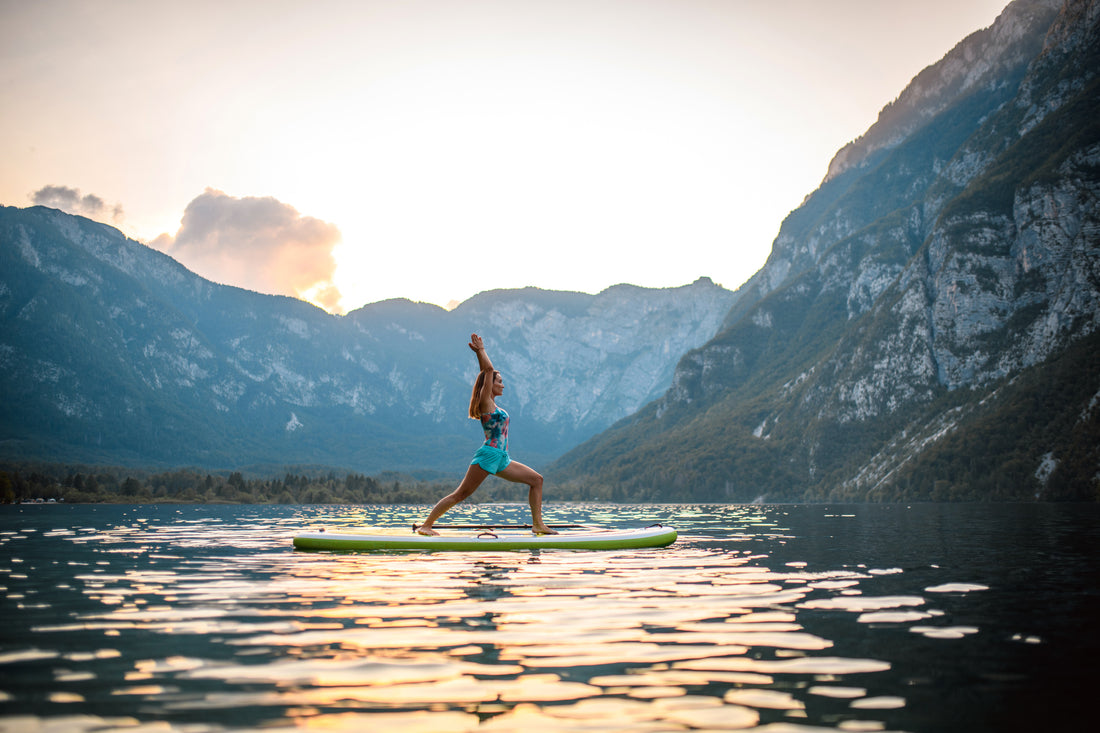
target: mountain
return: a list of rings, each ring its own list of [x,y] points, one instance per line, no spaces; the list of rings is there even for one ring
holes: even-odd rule
[[[340,318],[295,299],[258,294],[205,281],[169,257],[128,238],[112,227],[50,209],[1,207],[0,220],[0,458],[208,468],[313,464],[372,473],[385,470],[461,472],[480,439],[480,426],[464,417],[477,364],[466,344],[471,332],[481,332],[507,384],[501,403],[517,420],[512,440],[518,457],[539,465],[665,393],[679,356],[713,336],[736,297],[705,278],[685,287],[661,290],[619,285],[597,295],[529,290],[484,292],[451,311],[402,300],[374,303]]]
[[[738,298],[715,338],[682,358],[667,394],[549,466],[551,478],[591,486],[595,495],[642,499],[755,500],[1100,499],[1100,139],[1100,4],[1095,0],[1016,0],[988,28],[965,39],[942,60],[918,75],[864,136],[838,152],[822,185],[785,219],[764,268],[737,291]]]

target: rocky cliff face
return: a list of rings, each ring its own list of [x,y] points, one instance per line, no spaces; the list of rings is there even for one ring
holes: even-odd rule
[[[1003,484],[989,490],[1006,499],[1045,495],[1053,466],[1073,464],[1073,478],[1061,476],[1062,495],[1091,496],[1097,491],[1100,453],[1086,447],[1094,427],[1100,374],[1066,375],[1065,363],[1091,364],[1100,309],[1100,57],[1097,1],[1016,1],[991,28],[965,40],[941,62],[921,73],[862,139],[840,153],[822,187],[785,221],[766,266],[744,286],[719,335],[679,363],[670,391],[650,409],[616,427],[606,440],[631,447],[611,457],[604,441],[583,446],[560,462],[561,476],[601,454],[611,466],[599,480],[660,494],[661,486],[623,471],[648,454],[668,457],[651,475],[716,497],[869,498],[974,494],[983,470]],[[1043,411],[1032,405],[1038,369],[1050,384],[1072,381]],[[673,428],[698,448],[683,457],[659,437]],[[1015,432],[1004,429],[1008,420],[1020,420]]]
[[[544,426],[557,426],[563,435],[594,434],[663,394],[668,387],[678,357],[713,336],[733,301],[732,294],[704,278],[682,289],[650,290],[628,285],[615,286],[593,297],[555,294],[549,303],[529,291],[482,296],[456,310],[456,315],[471,324],[486,323],[484,330],[492,335],[489,344],[500,343],[496,365],[508,375],[511,387],[509,403]]]
[[[665,391],[679,355],[711,338],[735,296],[706,279],[680,288],[659,291],[620,285],[597,295],[526,290],[485,293],[451,311],[401,300],[377,303],[343,317],[332,316],[298,300],[257,294],[204,281],[167,256],[124,237],[113,228],[49,209],[0,210],[0,376],[4,398],[0,421],[0,454],[5,457],[233,467],[251,464],[321,464],[364,471],[431,469],[456,471],[479,440],[480,428],[464,416],[477,363],[465,345],[471,332],[482,332],[509,386],[501,402],[519,420],[515,434],[525,459],[537,464],[589,437]]]
[[[866,167],[876,151],[897,147],[919,128],[975,90],[1003,83],[1033,60],[1042,47],[1043,37],[1035,29],[1049,27],[1061,8],[1063,0],[1028,0],[1009,4],[993,26],[976,32],[964,39],[938,63],[922,71],[894,101],[883,108],[876,123],[864,135],[839,150],[829,165],[825,183],[851,169]]]

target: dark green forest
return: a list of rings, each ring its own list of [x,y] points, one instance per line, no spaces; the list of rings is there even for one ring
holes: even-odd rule
[[[55,464],[17,466],[4,466],[0,473],[0,502],[135,503],[316,504],[381,504],[432,503],[454,487],[450,483],[425,481],[397,474],[386,474],[370,477],[355,473],[340,474],[334,471],[289,472],[277,477],[245,477],[241,472],[209,473],[189,468],[160,472],[137,471],[116,467],[86,467]]]
[[[434,504],[440,497],[453,490],[457,482],[440,478],[428,479],[388,472],[374,477],[325,469],[294,469],[271,476],[233,472],[210,473],[195,469],[178,469],[159,472],[112,467],[36,463],[32,464],[0,464],[0,503],[40,502],[141,504],[148,503],[261,504]],[[468,501],[474,503],[527,500],[526,487],[490,477]],[[547,500],[607,500],[611,498],[609,491],[590,492],[581,487],[553,487],[547,486]]]

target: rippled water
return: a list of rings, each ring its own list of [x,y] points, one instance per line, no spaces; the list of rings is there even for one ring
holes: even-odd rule
[[[681,538],[669,548],[638,551],[393,554],[296,553],[289,539],[300,528],[410,525],[424,514],[418,507],[0,506],[0,588],[4,623],[0,633],[0,731],[113,729],[198,731],[290,727],[336,730],[464,731],[885,730],[1059,730],[1090,710],[1096,684],[1100,508],[1093,506],[629,506],[549,504],[547,520],[627,527],[660,522],[677,527]],[[496,504],[455,510],[448,520],[526,522],[526,507]]]

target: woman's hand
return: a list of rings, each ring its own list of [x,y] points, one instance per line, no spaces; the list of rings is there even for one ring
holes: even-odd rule
[[[470,349],[476,353],[484,349],[484,345],[482,340],[480,336],[475,333],[471,335],[471,340],[469,344]]]

